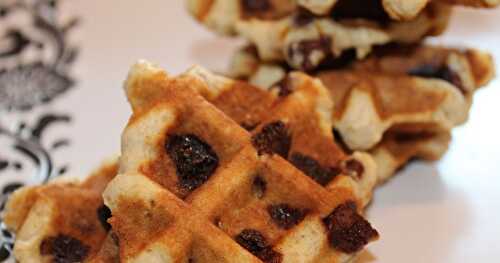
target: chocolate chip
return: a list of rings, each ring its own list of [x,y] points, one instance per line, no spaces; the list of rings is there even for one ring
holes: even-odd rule
[[[399,132],[393,135],[396,142],[401,143],[409,143],[421,140],[425,140],[433,138],[435,134],[431,132],[413,132],[415,133],[407,132]]]
[[[441,68],[443,67],[433,65],[431,64],[424,64],[413,68],[408,71],[408,74],[413,76],[428,77],[439,77],[441,74]]]
[[[294,17],[294,24],[299,27],[302,27],[307,25],[314,21],[315,15],[308,10],[303,8],[299,8],[295,16]]]
[[[241,5],[243,9],[246,13],[253,14],[261,12],[265,12],[271,9],[272,7],[270,0],[241,0]]]
[[[361,18],[377,22],[385,26],[391,20],[384,8],[381,0],[372,0],[368,1],[364,0],[341,0],[336,3],[334,8],[331,13],[332,17],[337,20],[348,19],[352,19]]]
[[[323,221],[328,231],[328,236],[331,246],[345,253],[354,253],[360,250],[370,241],[378,237],[378,232],[360,215],[356,212],[356,204],[353,202],[347,202],[337,207],[330,215],[323,219]]]
[[[342,167],[344,173],[358,179],[361,179],[364,173],[365,169],[363,164],[357,160],[355,159],[350,159],[343,162]]]
[[[53,258],[52,262],[57,263],[66,263],[81,262],[87,257],[90,250],[90,247],[84,244],[79,240],[69,236],[62,234],[57,235],[59,236],[45,238],[42,242],[40,246],[40,253],[43,255],[51,255]]]
[[[285,124],[281,121],[277,121],[266,125],[263,127],[261,131],[252,137],[252,144],[257,148],[259,155],[266,154],[272,154],[276,153],[286,159],[287,158],[291,143],[291,136]]]
[[[245,229],[239,234],[235,237],[236,242],[246,249],[251,253],[263,261],[269,263],[278,263],[282,261],[282,255],[274,250],[268,245],[267,241],[263,235],[259,231],[252,229]]]
[[[409,70],[408,73],[409,75],[427,78],[436,78],[444,80],[452,84],[457,88],[464,94],[468,93],[467,92],[458,74],[445,65],[440,66],[429,64],[424,64]]]
[[[97,211],[97,216],[99,221],[105,230],[108,231],[111,229],[111,225],[109,224],[107,220],[112,216],[111,211],[107,206],[103,204],[103,205],[98,208]]]
[[[264,262],[267,263],[278,263],[282,262],[282,255],[271,248],[269,247],[259,252],[256,256]]]
[[[289,74],[288,73],[285,77],[274,85],[273,86],[273,90],[274,88],[278,89],[278,96],[283,97],[287,96],[293,92],[293,84]]]
[[[267,210],[270,216],[279,227],[285,229],[290,229],[301,222],[304,218],[307,211],[295,208],[294,208],[287,204],[278,204],[276,205],[270,205]]]
[[[329,70],[342,69],[347,67],[355,61],[356,61],[357,55],[356,50],[354,49],[348,49],[343,51],[340,55],[333,56],[335,55],[333,53],[329,53],[327,57],[317,66],[314,72],[317,72]]]
[[[264,196],[266,191],[267,185],[266,181],[262,178],[263,177],[258,176],[254,179],[252,186],[252,191],[255,196],[260,199]]]
[[[194,135],[188,134],[184,134],[180,135],[173,135],[168,138],[165,147],[168,154],[175,164],[180,186],[190,191],[196,189],[209,179],[218,166],[219,160],[217,155],[209,145]]]
[[[318,162],[309,156],[298,153],[293,153],[289,161],[297,168],[303,172],[314,180],[318,183],[324,186],[334,179],[335,177],[341,173],[341,169],[333,167],[327,168],[322,167]]]
[[[267,241],[266,240],[262,234],[256,230],[250,229],[245,229],[236,237],[236,241],[242,246],[249,251],[254,254],[268,247]]]
[[[312,60],[312,55],[318,52],[323,53],[324,58],[328,57],[331,53],[330,46],[331,48],[331,39],[327,37],[321,37],[318,39],[308,40],[304,40],[294,43],[290,45],[287,52],[289,59],[300,57],[301,59],[300,66],[302,70],[306,71],[310,71],[314,70],[317,65]]]

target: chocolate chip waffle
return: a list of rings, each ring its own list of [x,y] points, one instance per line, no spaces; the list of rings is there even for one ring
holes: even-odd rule
[[[112,211],[111,225],[119,240],[121,261],[128,262],[347,262],[367,243],[377,238],[378,234],[359,213],[365,203],[358,181],[371,181],[373,187],[373,161],[368,159],[369,166],[358,169],[361,162],[349,159],[338,167],[322,167],[308,160],[303,163],[312,169],[308,176],[285,160],[286,153],[307,148],[296,134],[301,119],[296,119],[294,109],[287,115],[282,107],[278,107],[273,118],[259,124],[252,135],[198,94],[202,94],[216,101],[228,86],[218,85],[224,78],[212,78],[206,74],[186,74],[180,77],[172,77],[150,64],[143,62],[133,68],[126,83],[126,91],[134,112],[122,138],[122,155],[119,174],[109,185],[104,194],[105,202]],[[323,136],[321,127],[316,127],[322,118],[308,114],[311,118],[311,136]],[[305,94],[288,103],[294,104],[304,100],[305,106],[313,102],[318,109],[325,106],[307,98]],[[299,73],[299,79],[317,85],[312,79],[303,80]],[[319,137],[312,141],[324,139]]]
[[[266,20],[277,20],[292,15],[299,10],[306,10],[317,16],[329,16],[337,20],[348,19],[362,19],[385,22],[393,20],[411,20],[418,16],[431,2],[430,0],[407,0],[403,1],[395,0],[382,0],[374,1],[352,0],[245,0],[238,1],[228,0],[187,0],[187,5],[190,12],[200,21],[219,32],[226,33],[234,32],[233,26],[236,21],[243,20],[257,19]],[[500,0],[438,0],[434,1],[453,5],[460,5],[478,7],[494,7],[500,4]]]
[[[305,8],[318,15],[334,15],[346,17],[361,17],[365,16],[378,17],[386,19],[403,20],[413,19],[432,1],[428,0],[407,0],[403,1],[397,0],[381,0],[377,1],[349,0],[296,0],[297,4],[301,7]],[[500,1],[496,0],[437,0],[436,2],[477,7],[493,7],[498,5]]]
[[[300,8],[292,7],[296,4],[289,0],[283,9],[277,12],[279,14],[259,15],[262,11],[267,14],[267,4],[260,5],[253,1],[251,5],[242,1],[210,1],[206,4],[201,1],[188,1],[191,12],[197,19],[212,29],[221,33],[239,35],[256,45],[260,58],[266,61],[285,61],[294,68],[309,71],[313,70],[325,62],[343,55],[353,53],[356,57],[361,58],[369,54],[373,46],[394,42],[403,43],[414,43],[429,35],[439,35],[446,28],[451,10],[447,4],[431,3],[415,18],[409,21],[397,22],[367,15],[355,18],[338,18],[326,16],[317,16]],[[251,16],[247,12],[249,8],[256,11]]]
[[[109,181],[117,174],[117,161],[104,166],[83,182],[63,180],[58,180],[43,186],[25,187],[15,192],[8,201],[3,218],[6,226],[16,234],[16,239],[14,249],[15,258],[20,262],[110,262],[111,255],[104,260],[104,251],[99,253],[111,227],[106,221],[111,212],[104,205],[101,195]]]
[[[333,123],[340,136],[350,149],[370,149],[380,142],[385,132],[400,124],[431,124],[443,131],[448,132],[454,127],[466,121],[474,92],[489,81],[494,76],[494,68],[491,56],[481,51],[470,49],[464,50],[427,46],[396,47],[392,46],[377,49],[374,55],[362,61],[342,62],[342,69],[318,71],[314,73],[328,89],[336,107],[332,112]],[[282,88],[282,83],[290,69],[283,65],[261,63],[250,47],[236,55],[232,66],[233,76],[246,79],[255,84],[265,88],[275,87]],[[421,125],[412,125],[417,128]]]

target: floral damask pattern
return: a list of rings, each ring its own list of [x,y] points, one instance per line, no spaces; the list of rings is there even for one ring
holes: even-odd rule
[[[9,194],[25,184],[44,183],[53,177],[63,174],[68,170],[67,166],[54,163],[52,154],[69,145],[70,139],[60,138],[48,142],[43,134],[50,126],[65,127],[61,125],[72,122],[69,114],[48,112],[44,108],[54,100],[59,98],[74,86],[75,81],[71,75],[72,66],[78,56],[78,48],[70,44],[69,35],[78,24],[78,19],[72,18],[63,23],[59,19],[59,3],[54,0],[2,0],[0,4],[0,176],[4,177],[0,186],[0,207],[2,211]],[[0,261],[10,259],[14,236],[6,230],[4,225],[0,221]]]

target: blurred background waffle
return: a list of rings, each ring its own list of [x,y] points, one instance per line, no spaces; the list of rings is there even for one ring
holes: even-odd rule
[[[66,171],[71,175],[84,176],[103,159],[119,149],[119,135],[129,115],[129,109],[117,84],[122,82],[131,64],[141,57],[156,61],[176,74],[194,63],[222,72],[227,71],[227,65],[232,55],[243,43],[233,39],[217,39],[203,27],[199,27],[186,13],[183,1],[158,1],[138,6],[136,1],[104,2],[97,5],[87,2],[57,1],[57,17],[66,22],[77,16],[81,22],[68,31],[68,47],[77,46],[80,52],[70,67],[73,84],[72,89],[48,103],[35,107],[29,111],[1,111],[0,118],[3,126],[12,135],[24,121],[25,131],[15,137],[37,142],[32,136],[41,116],[50,113],[67,114],[72,118],[54,118],[60,120],[47,126],[40,143],[50,156],[55,171]],[[498,82],[494,80],[487,89],[478,91],[469,122],[453,132],[454,141],[449,152],[441,162],[432,165],[419,163],[412,164],[397,177],[375,194],[376,203],[367,213],[385,238],[371,246],[368,262],[390,262],[407,261],[407,255],[414,255],[415,261],[448,262],[492,261],[499,257],[497,248],[499,232],[490,226],[496,225],[493,207],[498,207],[497,177],[499,145],[495,137],[500,131],[500,126],[494,121],[499,108],[496,99],[499,95]],[[497,22],[500,15],[499,10],[482,10],[458,8],[452,18],[447,31],[437,39],[428,39],[434,44],[475,47],[492,52],[495,57],[500,56]],[[19,182],[30,183],[39,179],[30,177],[38,165],[23,152],[12,149],[13,141],[3,131],[0,140],[0,159],[7,161],[0,173],[4,192],[8,192]],[[17,18],[1,19],[2,29],[17,27],[31,29],[32,12]],[[428,222],[420,231],[415,231],[413,226]],[[47,36],[35,29],[34,36]],[[64,137],[71,143],[57,142]],[[67,147],[51,148],[56,143]],[[487,248],[483,244],[493,244]]]

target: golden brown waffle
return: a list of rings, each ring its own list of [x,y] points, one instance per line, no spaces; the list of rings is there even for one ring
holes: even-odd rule
[[[450,132],[437,131],[432,127],[427,127],[424,125],[418,125],[418,127],[407,127],[408,129],[401,127],[397,127],[393,130],[386,132],[381,142],[370,151],[377,165],[377,174],[379,183],[385,182],[386,180],[395,175],[398,169],[404,167],[407,163],[413,159],[420,159],[430,161],[435,161],[441,159],[443,155],[447,152],[451,138]]]
[[[220,33],[237,35],[241,36],[256,46],[260,57],[265,61],[286,61],[293,68],[309,71],[314,69],[326,61],[354,52],[356,57],[361,58],[369,54],[373,46],[385,44],[392,42],[405,43],[415,43],[430,35],[440,35],[447,26],[451,9],[448,5],[433,2],[426,6],[420,14],[410,21],[398,22],[376,17],[356,18],[347,17],[338,19],[334,17],[324,16],[316,16],[296,6],[295,1],[280,1],[287,4],[272,3],[280,6],[279,11],[268,13],[266,7],[258,4],[266,1],[253,2],[252,6],[256,10],[250,15],[244,11],[245,1],[188,1],[189,10],[196,18],[208,27]]]
[[[110,211],[104,205],[101,195],[109,181],[117,174],[118,167],[116,162],[105,165],[83,182],[74,182],[59,180],[43,186],[25,187],[15,192],[8,201],[4,215],[4,221],[8,228],[17,234],[14,249],[15,258],[20,262],[78,262],[87,261],[95,256],[99,252],[111,226],[106,221],[110,215]]]
[[[355,62],[338,70],[325,70],[314,73],[328,89],[335,105],[332,115],[334,126],[350,149],[370,149],[380,142],[385,132],[400,124],[431,124],[440,130],[449,132],[452,128],[462,123],[467,119],[474,92],[479,88],[487,84],[494,74],[494,68],[491,56],[481,51],[470,49],[464,50],[427,46],[414,46],[410,47],[391,47],[379,48],[374,55],[364,60]],[[285,78],[289,69],[281,65],[261,63],[252,50],[247,48],[237,55],[232,66],[234,77],[245,79],[263,88],[280,87],[279,83]]]
[[[263,20],[276,20],[291,15],[299,9],[304,9],[318,16],[330,16],[338,20],[343,19],[357,19],[362,18],[368,20],[386,21],[395,20],[409,20],[413,19],[420,14],[431,1],[429,0],[378,0],[374,1],[354,0],[243,0],[239,1],[229,0],[187,0],[187,6],[190,11],[196,18],[209,26],[221,29],[223,32],[229,30],[230,24],[238,20],[260,19]],[[500,4],[500,0],[436,0],[434,1],[448,4],[490,8]],[[216,19],[215,14],[222,14],[224,11],[225,17]]]
[[[225,79],[201,74],[172,77],[150,64],[143,62],[133,68],[125,86],[134,113],[122,137],[122,155],[119,175],[109,185],[104,194],[105,201],[112,211],[113,217],[109,220],[119,240],[121,262],[347,262],[367,243],[379,236],[358,213],[365,203],[359,191],[358,181],[375,181],[369,177],[373,167],[365,167],[367,172],[352,173],[353,169],[346,163],[343,171],[322,185],[295,168],[280,156],[299,145],[292,140],[298,139],[286,123],[261,124],[259,133],[251,135],[198,94],[198,91],[208,97],[217,93],[211,85]],[[216,85],[221,95],[225,87]]]
[[[344,16],[353,17],[367,16],[378,17],[386,19],[405,20],[413,19],[416,16],[432,1],[428,0],[380,0],[374,1],[352,0],[296,0],[298,5],[318,15],[337,14]],[[498,5],[500,1],[496,0],[435,0],[436,2],[477,7],[493,7]]]

